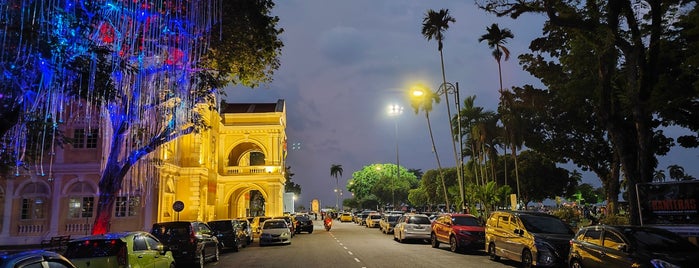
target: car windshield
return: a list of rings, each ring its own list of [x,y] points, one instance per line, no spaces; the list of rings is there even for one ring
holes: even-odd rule
[[[310,220],[310,217],[309,217],[305,215],[301,216],[296,216],[296,219],[299,221],[306,221]]]
[[[125,243],[118,239],[104,239],[100,240],[93,240],[77,241],[69,243],[63,255],[67,258],[72,259],[88,258],[105,257],[116,256],[121,249],[125,247]]]
[[[520,215],[520,218],[525,227],[529,232],[536,233],[561,234],[574,234],[572,230],[561,220],[557,218],[551,216],[527,215]]]
[[[653,252],[672,252],[695,251],[699,250],[697,247],[686,239],[674,233],[664,230],[642,229],[625,229],[624,231],[627,237],[633,237],[638,248],[647,250]]]
[[[187,238],[190,236],[189,225],[187,224],[174,224],[170,225],[158,225],[154,226],[151,233],[157,237],[172,237],[181,239],[183,238]]]
[[[408,223],[411,224],[431,224],[431,222],[428,217],[422,216],[411,216],[410,218],[409,216]]]
[[[264,224],[263,229],[272,229],[287,228],[286,222],[282,221],[272,220],[268,221],[265,221]]]
[[[221,231],[230,230],[231,230],[233,225],[231,221],[218,221],[214,222],[209,222],[208,224],[211,228],[212,229]]]
[[[381,217],[381,215],[370,215],[370,218],[373,219],[380,219]]]
[[[454,225],[463,226],[481,226],[481,225],[480,221],[476,218],[472,217],[468,217],[459,216],[455,217],[452,217],[452,221],[454,222]]]
[[[389,215],[387,221],[390,222],[396,222],[400,217],[400,215],[391,215],[390,217]]]

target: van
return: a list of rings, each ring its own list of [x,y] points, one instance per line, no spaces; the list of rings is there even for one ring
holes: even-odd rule
[[[574,237],[574,231],[562,220],[555,216],[540,212],[524,211],[495,211],[487,218],[485,229],[485,249],[491,260],[496,261],[502,257],[522,263],[522,267],[543,266],[560,266],[565,264],[570,247],[569,242]]]

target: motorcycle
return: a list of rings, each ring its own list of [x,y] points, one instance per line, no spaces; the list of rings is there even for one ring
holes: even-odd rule
[[[330,230],[332,225],[332,221],[324,221],[324,226],[327,232],[328,231]]]

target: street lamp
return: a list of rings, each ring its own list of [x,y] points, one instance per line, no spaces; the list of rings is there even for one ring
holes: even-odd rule
[[[399,180],[400,178],[399,154],[398,137],[398,116],[403,113],[403,107],[397,104],[393,104],[388,107],[388,115],[394,117],[395,127],[395,137],[396,157],[396,161],[397,175],[396,179]],[[395,209],[395,180],[392,180],[392,205],[394,211]]]
[[[465,193],[463,179],[463,158],[462,156],[463,148],[461,130],[460,105],[459,87],[458,83],[454,84],[447,82],[441,84],[436,92],[437,95],[444,95],[447,100],[447,106],[450,132],[454,155],[457,167],[457,177],[462,205],[462,212],[466,213],[465,197]],[[456,144],[454,140],[455,134],[451,118],[450,105],[448,102],[448,94],[455,94],[455,103],[457,122],[457,128],[460,149],[457,154]],[[420,97],[426,94],[422,89],[417,89],[412,91],[412,95],[416,97]]]

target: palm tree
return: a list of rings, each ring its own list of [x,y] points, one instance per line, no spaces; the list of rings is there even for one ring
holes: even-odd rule
[[[431,141],[432,145],[432,149],[435,155],[438,166],[438,170],[441,181],[442,186],[445,199],[445,204],[448,212],[450,209],[450,205],[446,186],[441,164],[439,156],[436,148],[430,121],[429,112],[432,111],[432,104],[441,102],[439,96],[430,90],[426,90],[426,87],[417,90],[416,92],[422,92],[422,96],[415,96],[409,100],[411,100],[411,106],[414,110],[415,114],[418,114],[421,109],[425,112],[426,117]]]
[[[493,50],[492,55],[496,60],[498,65],[499,83],[499,90],[501,97],[501,102],[503,102],[504,92],[502,78],[501,62],[503,55],[505,61],[509,60],[510,52],[508,48],[504,46],[509,38],[513,38],[514,36],[508,28],[501,29],[497,23],[493,23],[490,27],[486,27],[487,33],[483,35],[479,38],[479,42],[487,41],[488,46]],[[512,127],[510,124],[513,120],[503,120],[503,124],[505,128],[506,138],[506,142],[509,143],[512,148],[512,153],[514,157],[515,165],[515,171],[517,183],[517,193],[519,198],[519,186],[518,169],[516,153],[516,143],[514,140]],[[507,178],[507,171],[505,175],[505,181]],[[507,168],[505,162],[505,170]]]
[[[479,38],[479,42],[487,41],[488,45],[491,49],[494,49],[492,53],[497,62],[498,66],[500,87],[499,90],[502,94],[503,89],[502,74],[501,65],[501,61],[503,54],[505,57],[505,61],[509,60],[510,52],[503,44],[507,43],[507,39],[514,37],[511,31],[508,28],[500,29],[497,23],[493,23],[490,27],[486,27],[487,33],[483,35]]]
[[[520,189],[517,154],[517,149],[522,147],[524,142],[522,138],[518,133],[521,133],[525,127],[518,112],[515,109],[514,105],[513,94],[509,92],[502,92],[501,103],[498,109],[505,127],[506,139],[506,143],[510,145],[512,154],[514,161],[517,196],[518,199],[520,195]]]
[[[442,84],[444,91],[445,100],[447,105],[447,111],[452,144],[455,160],[458,167],[457,170],[457,177],[459,185],[460,197],[464,201],[464,189],[463,184],[461,162],[458,157],[455,140],[456,139],[451,118],[452,118],[447,89],[447,85],[445,74],[443,51],[444,32],[449,28],[449,23],[454,23],[455,19],[449,15],[449,9],[442,9],[438,12],[431,9],[428,10],[423,19],[423,26],[421,32],[422,34],[428,41],[434,39],[438,41],[438,50],[440,54],[442,76],[443,80]],[[462,211],[465,212],[466,208],[464,203],[462,201]],[[460,100],[456,100],[457,104]]]
[[[339,185],[338,176],[342,177],[343,170],[342,165],[336,164],[332,164],[330,170],[330,175],[336,178],[336,183],[335,191],[336,197],[336,210],[340,209],[339,208]]]

